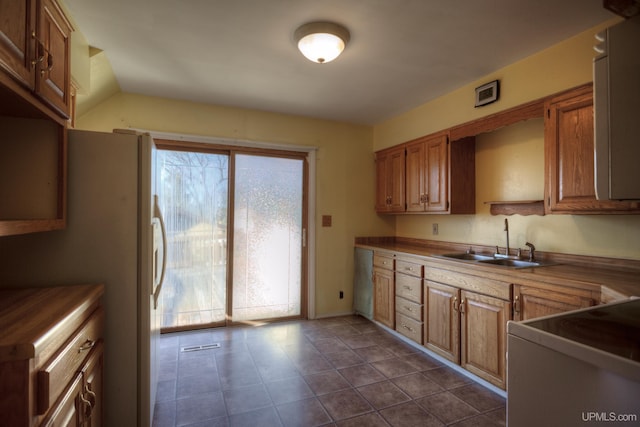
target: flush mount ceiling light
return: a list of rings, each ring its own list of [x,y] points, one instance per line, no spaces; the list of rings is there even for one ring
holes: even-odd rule
[[[294,38],[297,43],[298,48],[305,57],[314,62],[319,63],[326,63],[331,61],[339,56],[346,46],[350,38],[350,33],[346,28],[338,24],[327,22],[311,22],[301,26],[294,32]]]

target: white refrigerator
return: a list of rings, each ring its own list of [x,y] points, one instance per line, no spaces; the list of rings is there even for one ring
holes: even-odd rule
[[[157,355],[161,308],[157,306],[164,270],[164,235],[162,219],[155,202],[155,146],[150,136],[127,131],[108,133],[68,130],[68,161],[67,226],[65,230],[0,238],[0,287],[51,286],[101,282],[106,286],[103,301],[106,313],[104,381],[104,398],[105,422],[107,426],[150,426],[152,422],[157,382]]]

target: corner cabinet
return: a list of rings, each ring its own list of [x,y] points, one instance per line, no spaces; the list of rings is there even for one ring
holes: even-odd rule
[[[545,202],[546,213],[571,214],[611,214],[640,213],[640,204],[632,202],[600,201],[596,199],[594,180],[594,135],[593,90],[592,85],[588,84],[550,98],[545,104],[545,165],[546,169]]]
[[[103,367],[104,343],[103,339],[104,313],[101,303],[104,287],[100,285],[82,285],[76,286],[29,289],[0,289],[0,346],[0,419],[7,425],[19,427],[52,426],[86,426],[99,427],[103,425]]]
[[[377,152],[375,160],[376,164],[376,203],[375,208],[378,213],[391,213],[404,212],[405,208],[405,147],[402,146]]]

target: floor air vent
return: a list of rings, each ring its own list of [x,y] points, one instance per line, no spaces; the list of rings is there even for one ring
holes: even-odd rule
[[[181,348],[181,352],[190,352],[206,350],[218,348],[220,348],[220,344],[218,343],[211,343],[213,344],[208,344],[192,346],[183,347]]]

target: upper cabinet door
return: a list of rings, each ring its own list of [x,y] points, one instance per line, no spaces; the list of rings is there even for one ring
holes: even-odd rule
[[[34,68],[31,62],[34,39],[31,32],[35,30],[35,9],[33,5],[34,0],[15,1],[11,0],[0,0],[0,66],[13,78],[28,88],[32,89],[34,85]]]
[[[72,28],[59,6],[54,0],[39,0],[38,15],[38,27],[36,47],[38,62],[36,66],[36,93],[48,104],[65,117],[69,116],[71,99],[70,92],[70,36]]]
[[[425,200],[426,206],[426,210],[430,212],[446,212],[448,209],[448,190],[447,186],[448,180],[448,139],[447,135],[440,135],[425,141],[427,158],[426,159],[426,168],[425,172],[427,195]]]
[[[408,144],[406,150],[406,199],[408,212],[424,212],[426,196],[424,174],[426,157],[425,152],[425,146],[424,142],[413,143]]]
[[[628,213],[634,209],[633,203],[627,202],[598,201],[595,196],[594,175],[594,134],[593,93],[591,85],[586,85],[553,98],[545,104],[545,133],[546,197],[546,209],[548,213]]]
[[[381,151],[376,153],[376,211],[380,213],[396,213],[405,211],[405,145],[391,149]]]

